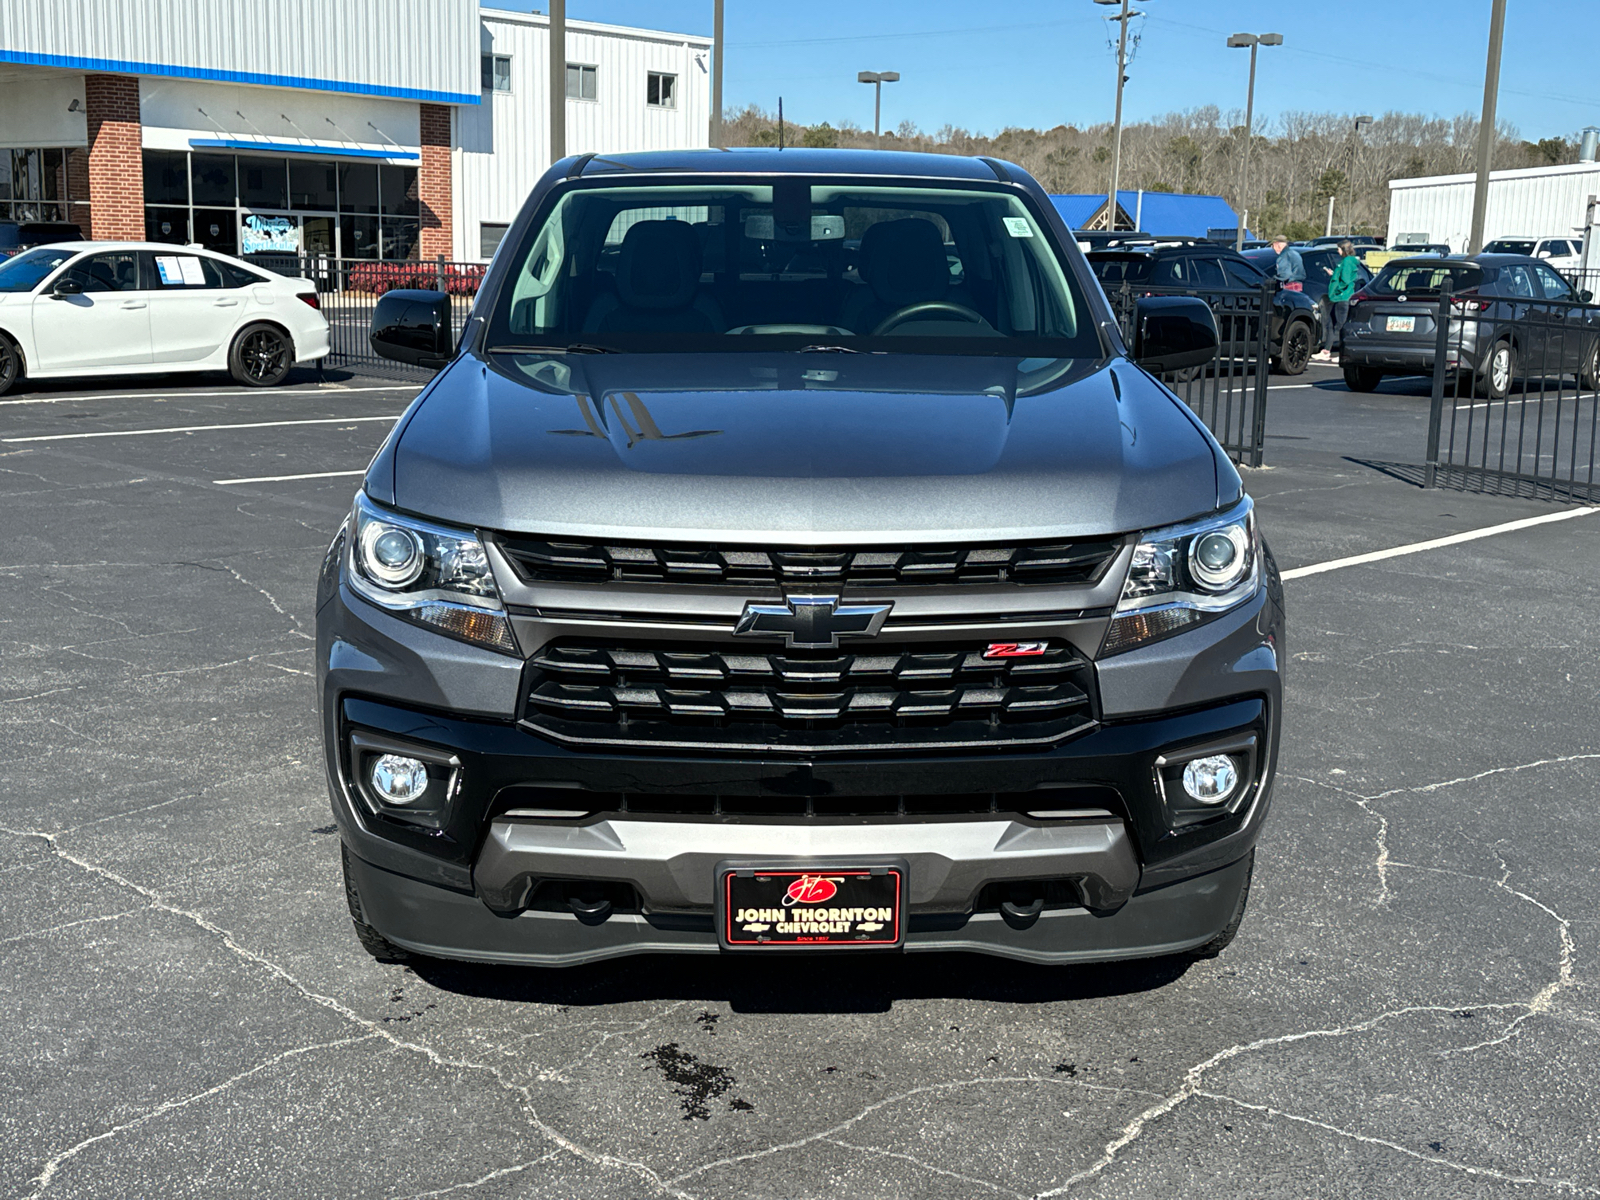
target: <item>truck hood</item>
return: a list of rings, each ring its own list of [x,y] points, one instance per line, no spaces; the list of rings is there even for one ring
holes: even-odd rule
[[[461,357],[434,383],[368,472],[368,493],[408,511],[465,526],[582,538],[853,544],[1103,535],[1154,527],[1212,510],[1218,502],[1217,465],[1210,442],[1177,399],[1129,363],[1007,358],[792,353],[758,354]]]

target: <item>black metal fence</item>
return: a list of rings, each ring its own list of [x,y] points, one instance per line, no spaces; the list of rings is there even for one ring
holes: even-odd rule
[[[1170,375],[1164,381],[1196,413],[1235,462],[1256,468],[1263,464],[1269,374],[1275,344],[1273,326],[1275,284],[1256,289],[1201,290],[1124,284],[1106,290],[1130,347],[1138,298],[1157,295],[1190,296],[1207,302],[1216,320],[1220,341],[1218,355],[1209,366],[1193,368]]]
[[[386,369],[424,376],[433,372],[419,368],[411,368],[380,358],[371,348],[368,335],[373,310],[380,295],[399,288],[421,288],[442,291],[451,296],[454,331],[458,338],[470,313],[472,303],[486,269],[486,264],[453,262],[440,258],[434,260],[378,261],[341,259],[314,255],[254,256],[251,261],[280,274],[309,279],[316,284],[320,307],[330,326],[330,351],[326,366],[381,365]]]
[[[1582,291],[1566,299],[1489,298],[1473,293],[1456,296],[1447,287],[1434,308],[1432,397],[1425,467],[1425,485],[1540,498],[1589,501],[1600,497],[1600,480],[1596,479],[1597,413],[1600,403],[1600,305],[1581,299]]]

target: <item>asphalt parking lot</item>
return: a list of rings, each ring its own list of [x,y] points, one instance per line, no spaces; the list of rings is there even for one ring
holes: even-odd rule
[[[0,731],[0,1007],[0,1194],[21,1197],[829,1197],[1481,1197],[1600,1194],[1600,1019],[1595,992],[1600,933],[1592,810],[1600,787],[1600,635],[1595,621],[1600,512],[1314,573],[1303,569],[1473,530],[1580,511],[1553,503],[1414,488],[1391,465],[1419,462],[1427,423],[1427,384],[1395,382],[1359,397],[1321,367],[1272,391],[1267,468],[1247,475],[1280,565],[1289,570],[1288,714],[1276,797],[1240,938],[1220,959],[1055,969],[940,955],[817,963],[636,959],[563,972],[373,963],[354,941],[345,910],[313,707],[313,575],[370,454],[415,386],[359,375],[246,394],[220,378],[115,390],[45,384],[0,400]]]

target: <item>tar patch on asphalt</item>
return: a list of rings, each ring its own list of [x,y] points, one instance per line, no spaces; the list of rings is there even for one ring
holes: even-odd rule
[[[726,1095],[737,1081],[727,1068],[703,1063],[694,1055],[684,1051],[674,1041],[639,1056],[648,1062],[647,1069],[659,1070],[673,1086],[672,1090],[680,1098],[685,1120],[709,1120],[711,1104]],[[736,1096],[728,1101],[729,1110],[744,1112],[754,1111],[754,1106]]]

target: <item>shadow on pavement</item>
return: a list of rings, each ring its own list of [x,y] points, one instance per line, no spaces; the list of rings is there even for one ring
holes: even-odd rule
[[[754,1013],[878,1013],[890,1011],[896,1000],[945,999],[1022,1004],[1096,999],[1153,991],[1180,979],[1194,960],[1186,956],[1049,968],[979,955],[953,954],[912,955],[787,955],[782,961],[752,957],[641,956],[564,969],[489,966],[434,960],[413,960],[412,968],[422,980],[446,992],[502,1001],[588,1007],[636,1001],[686,1000],[727,1002],[734,1011]]]

